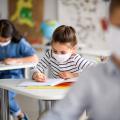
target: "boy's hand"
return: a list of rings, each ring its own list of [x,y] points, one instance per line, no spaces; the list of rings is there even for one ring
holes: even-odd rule
[[[101,62],[105,62],[109,60],[109,57],[100,56],[100,60]]]
[[[37,82],[45,82],[46,80],[46,79],[45,75],[39,72],[34,72],[36,73],[33,73],[32,79],[36,81]]]
[[[18,61],[18,59],[14,58],[8,58],[2,61],[4,62],[2,63],[7,64],[16,64]]]
[[[59,73],[59,77],[61,77],[63,79],[69,79],[74,77],[74,73],[73,73],[66,71],[65,72],[61,72]]]

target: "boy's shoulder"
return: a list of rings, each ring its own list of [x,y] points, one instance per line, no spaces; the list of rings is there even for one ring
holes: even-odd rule
[[[18,43],[19,46],[31,46],[29,42],[28,42],[26,38],[22,37]]]
[[[49,50],[46,50],[45,55],[49,58],[51,58],[52,54],[52,50],[51,49],[47,49]]]
[[[71,57],[73,60],[82,58],[80,54],[77,53],[73,53],[71,56]]]

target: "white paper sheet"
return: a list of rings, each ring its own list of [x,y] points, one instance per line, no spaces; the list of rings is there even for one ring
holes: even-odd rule
[[[27,81],[23,82],[18,85],[20,87],[34,86],[53,86],[57,85],[61,83],[70,82],[74,82],[78,79],[76,78],[72,78],[74,79],[63,80],[65,79],[49,79],[45,82],[39,82],[31,81]]]
[[[33,86],[54,86],[63,82],[64,82],[64,79],[49,79],[45,82],[41,82],[29,81],[23,82],[18,85],[18,86],[22,87]]]

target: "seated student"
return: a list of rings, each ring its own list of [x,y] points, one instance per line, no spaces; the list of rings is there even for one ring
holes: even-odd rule
[[[67,79],[71,78],[78,77],[79,73],[84,69],[89,66],[94,64],[82,57],[74,51],[76,51],[77,40],[76,35],[75,29],[70,26],[67,26],[63,25],[59,27],[54,31],[51,44],[52,49],[47,51],[42,59],[40,59],[40,60],[36,67],[33,71],[34,71],[33,76],[32,76],[35,81],[43,82],[45,81],[45,77],[44,72],[49,66],[50,72],[53,78],[60,78]]]
[[[0,20],[0,61],[1,61],[6,64],[15,64],[22,63],[33,62],[37,62],[38,60],[37,56],[35,55],[35,51],[31,46],[26,40],[23,36],[21,36],[14,26],[10,21],[6,20]],[[9,94],[10,112],[10,113],[18,118],[18,120],[28,120],[27,116],[23,113],[20,107],[16,101],[15,98],[16,94],[14,92],[10,91]],[[12,70],[0,71],[0,79],[17,79],[15,80],[22,79],[24,76],[24,69],[15,69],[17,70]]]

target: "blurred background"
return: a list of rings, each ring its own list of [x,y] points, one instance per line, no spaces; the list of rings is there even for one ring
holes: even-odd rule
[[[105,43],[104,33],[107,28],[108,11],[109,1],[110,0],[0,0],[0,17],[1,19],[6,18],[10,19],[15,25],[18,29],[28,40],[32,45],[43,45],[50,42],[52,34],[55,28],[62,24],[72,25],[76,30],[78,34],[78,40],[80,44],[79,45],[80,47],[84,47],[92,49],[106,49]]]

